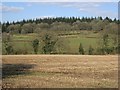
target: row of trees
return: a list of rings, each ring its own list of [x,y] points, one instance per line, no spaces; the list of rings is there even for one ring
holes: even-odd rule
[[[111,18],[107,17],[104,18],[104,19],[100,16],[98,17],[81,17],[83,18],[77,17],[54,17],[48,18],[50,17],[46,18],[41,18],[37,19],[39,18],[34,19],[24,20],[24,19],[21,21],[13,22],[15,21],[11,22],[3,23],[7,25],[7,26],[13,24],[21,24],[22,25],[26,23],[36,23],[36,24],[44,22],[43,23],[53,24],[51,23],[58,21],[56,22],[61,22],[72,23],[76,22],[78,20],[84,22],[91,22],[93,20],[108,20],[110,22],[114,22],[119,23],[119,19],[118,21],[116,18],[112,20]]]
[[[35,33],[40,33],[42,31],[46,30],[50,30],[65,32],[65,31],[69,32],[73,31],[86,30],[94,30],[96,31],[107,30],[112,32],[114,28],[115,31],[118,27],[118,24],[114,23],[115,22],[110,23],[107,21],[97,20],[95,20],[91,22],[84,22],[78,21],[74,22],[71,26],[69,23],[59,22],[55,22],[49,25],[50,24],[44,23],[38,23],[40,24],[30,23],[25,24],[22,26],[19,25],[21,24],[9,25],[7,28],[3,26],[3,30],[2,28],[3,33],[5,32],[13,34],[20,34]]]
[[[54,18],[47,18],[41,19],[31,20],[33,19],[27,20],[23,20],[23,21],[8,23],[10,22],[2,23],[2,32],[13,33],[25,34],[28,33],[38,32],[42,30],[102,30],[107,27],[113,26],[119,24],[120,21],[116,19],[113,20],[107,17],[104,19],[101,17],[95,18],[97,17],[93,18],[94,17],[89,18],[85,17],[81,18],[77,17],[67,17],[69,18],[61,17],[58,17]]]

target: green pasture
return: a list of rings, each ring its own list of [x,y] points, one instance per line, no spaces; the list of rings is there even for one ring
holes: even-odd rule
[[[81,42],[85,51],[85,53],[88,53],[88,50],[90,45],[95,49],[97,48],[100,34],[99,33],[95,33],[90,31],[86,32],[87,31],[81,31],[80,34],[68,35],[59,36],[59,38],[63,39],[61,40],[66,40],[66,42],[64,42],[65,44],[66,45],[70,48],[66,49],[68,48],[64,48],[63,51],[64,53],[73,54],[78,54],[79,52],[79,46]],[[13,45],[11,46],[13,46],[15,50],[20,51],[21,49],[21,52],[26,50],[28,51],[27,53],[31,54],[35,53],[33,51],[32,44],[32,40],[36,38],[39,38],[37,34],[33,33],[31,34],[24,34],[26,35],[22,34],[17,34],[13,35],[12,40],[11,44],[12,43]],[[42,52],[42,44],[40,41],[39,52],[37,53],[41,54]],[[5,51],[4,44],[2,44],[3,48],[2,46],[3,50],[2,53],[5,54]]]

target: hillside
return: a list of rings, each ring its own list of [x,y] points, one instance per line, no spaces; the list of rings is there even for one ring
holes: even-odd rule
[[[81,51],[85,54],[117,54],[119,46],[117,42],[118,38],[117,36],[118,34],[118,30],[119,20],[114,19],[114,20],[111,19],[107,17],[103,19],[102,17],[88,18],[83,17],[83,18],[72,17],[66,18],[68,17],[57,17],[55,18],[48,18],[32,20],[33,19],[9,23],[10,22],[4,23],[2,24],[3,42],[3,54],[32,54],[36,53],[41,54],[79,54],[81,53],[80,48],[80,44],[82,45],[83,51]],[[37,52],[33,51],[36,49],[31,45],[36,38],[39,42],[39,44],[37,47]],[[49,40],[47,39],[48,37],[49,39]]]

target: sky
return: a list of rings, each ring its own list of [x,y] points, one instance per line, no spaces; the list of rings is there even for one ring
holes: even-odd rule
[[[15,21],[19,21],[25,19],[25,20],[30,19],[40,18],[51,17],[69,17],[73,16],[78,17],[95,17],[102,16],[103,18],[106,17],[110,17],[111,19],[118,18],[118,2],[2,2],[0,5],[0,13],[2,13],[2,22],[11,21],[9,22]]]

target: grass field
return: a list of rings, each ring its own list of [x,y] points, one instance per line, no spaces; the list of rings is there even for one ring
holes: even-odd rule
[[[118,56],[116,55],[98,56],[92,55],[94,56],[84,55],[4,55],[2,56],[3,68],[3,88],[28,88],[26,87],[33,88],[66,88],[64,87],[71,88],[117,88],[118,86]]]
[[[67,41],[63,42],[66,44],[64,45],[68,45],[66,46],[70,48],[68,49],[69,48],[64,48],[63,52],[67,53],[68,54],[73,54],[71,53],[75,54],[78,54],[79,52],[79,46],[81,42],[84,48],[86,53],[88,53],[88,49],[90,45],[95,49],[98,45],[98,41],[99,33],[95,33],[91,31],[81,31],[80,34],[70,35],[64,35],[59,37],[60,39],[65,40]],[[12,38],[12,41],[13,45],[12,45],[15,49],[19,49],[24,50],[26,48],[28,50],[29,54],[33,54],[34,52],[33,53],[32,42],[30,42],[36,38],[38,38],[38,35],[34,33],[31,34],[24,34],[26,35],[22,34],[14,34]],[[40,41],[39,52],[37,53],[41,54],[42,43]],[[1,53],[5,54],[4,44],[3,46],[3,52]]]

